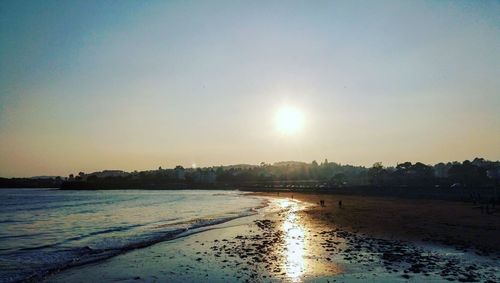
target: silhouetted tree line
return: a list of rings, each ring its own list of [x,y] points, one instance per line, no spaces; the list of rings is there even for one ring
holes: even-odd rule
[[[126,172],[115,170],[111,170],[86,174],[80,171],[76,176],[72,174],[65,178],[60,177],[39,179],[33,178],[0,178],[0,187],[56,187],[80,189],[86,188],[93,189],[138,189],[142,188],[161,189],[175,189],[232,185],[276,186],[311,187],[331,188],[357,186],[371,186],[375,187],[384,186],[410,187],[461,186],[467,187],[482,186],[498,186],[500,178],[500,162],[477,158],[472,161],[440,163],[433,165],[427,165],[420,162],[414,163],[408,162],[400,163],[393,167],[385,167],[379,162],[368,168],[361,166],[344,165],[326,160],[320,163],[314,161],[310,163],[300,162],[279,162],[272,164],[262,162],[260,165],[240,165],[199,168],[195,169],[178,166],[172,169],[166,169],[158,168],[158,170]]]
[[[383,167],[381,163],[375,163],[372,167],[368,169],[369,180],[371,185],[381,186],[385,185],[400,186],[426,186],[433,185],[437,186],[441,185],[452,186],[477,186],[498,185],[500,178],[500,162],[487,161],[482,158],[477,158],[472,161],[467,160],[461,163],[457,162],[439,163],[433,166],[428,165],[418,162],[414,164],[410,162],[406,162],[399,164],[394,168],[390,167]]]
[[[384,167],[379,161],[369,168],[360,166],[344,165],[326,160],[319,164],[315,161],[311,163],[293,162],[286,162],[276,163],[272,165],[263,163],[259,166],[248,168],[232,168],[227,170],[222,167],[217,169],[217,180],[223,182],[276,182],[310,180],[322,183],[329,187],[362,186],[416,186],[420,187],[427,186],[480,186],[497,185],[500,178],[500,161],[488,161],[481,158],[477,158],[472,161],[440,163],[433,165],[427,165],[420,162],[415,163],[407,162],[401,163],[394,167]]]
[[[216,170],[217,181],[222,182],[235,182],[239,183],[252,182],[268,183],[279,182],[288,182],[311,181],[343,185],[348,183],[356,185],[366,184],[368,182],[367,175],[367,168],[360,166],[344,165],[326,160],[321,163],[314,161],[310,163],[300,162],[280,162],[273,164],[262,163],[258,166],[242,168],[230,168],[218,167]]]

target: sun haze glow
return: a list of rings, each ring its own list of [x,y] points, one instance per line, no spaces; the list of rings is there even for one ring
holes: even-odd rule
[[[303,127],[304,121],[303,113],[298,109],[294,107],[289,106],[285,106],[278,110],[275,120],[278,131],[283,134],[289,135],[298,133]]]

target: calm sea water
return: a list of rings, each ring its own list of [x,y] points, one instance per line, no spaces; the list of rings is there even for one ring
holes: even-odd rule
[[[31,278],[37,278],[53,270],[105,259],[131,249],[147,246],[157,242],[168,240],[219,223],[254,213],[255,209],[262,205],[262,200],[246,196],[234,191],[144,191],[140,190],[86,191],[66,191],[42,189],[1,189],[0,197],[0,282],[8,282]]]

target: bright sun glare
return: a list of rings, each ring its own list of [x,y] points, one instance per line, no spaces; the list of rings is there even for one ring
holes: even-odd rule
[[[289,135],[298,133],[302,128],[304,123],[304,119],[303,115],[301,111],[294,107],[287,106],[282,108],[277,112],[275,122],[276,122],[276,126],[280,133]]]

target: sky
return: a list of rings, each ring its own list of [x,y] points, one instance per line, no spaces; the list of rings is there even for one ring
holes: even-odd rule
[[[478,158],[500,160],[500,1],[167,1],[50,1],[0,1],[0,176],[63,175],[107,169],[138,170],[182,166],[207,166],[292,160],[307,161],[328,159],[339,163],[370,166],[375,162],[391,165],[406,161],[430,163]],[[285,134],[277,128],[275,116],[285,106],[301,112],[301,129],[291,134]]]

